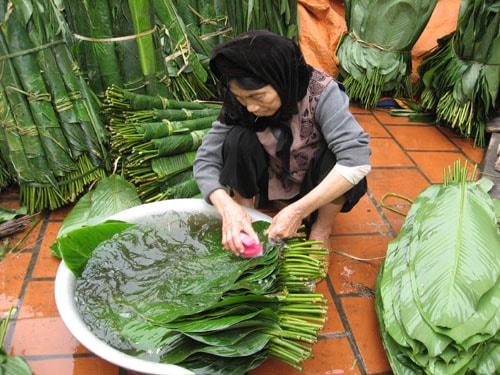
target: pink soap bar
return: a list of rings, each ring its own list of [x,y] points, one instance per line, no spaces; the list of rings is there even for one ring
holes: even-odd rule
[[[244,252],[242,255],[246,257],[252,257],[262,255],[262,244],[260,243],[255,243],[255,241],[249,236],[246,233],[242,232],[240,234],[240,238],[245,248]]]

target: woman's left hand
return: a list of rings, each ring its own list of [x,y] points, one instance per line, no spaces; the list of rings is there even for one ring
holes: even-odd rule
[[[298,205],[292,203],[292,204],[284,208],[277,213],[274,217],[271,224],[268,229],[266,233],[271,240],[276,239],[281,239],[279,240],[290,238],[296,235],[300,226],[301,226],[304,213],[298,208]]]

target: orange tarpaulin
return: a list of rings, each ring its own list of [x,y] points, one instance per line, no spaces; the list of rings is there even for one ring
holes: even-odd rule
[[[343,1],[335,0],[298,0],[298,7],[300,26],[299,42],[307,62],[312,65],[334,76],[338,73],[338,63],[335,52],[341,37],[347,30]],[[437,45],[437,40],[455,30],[457,25],[460,0],[439,0],[433,13],[425,29],[412,50],[412,80],[419,78],[415,70],[422,60],[422,54],[427,52]]]

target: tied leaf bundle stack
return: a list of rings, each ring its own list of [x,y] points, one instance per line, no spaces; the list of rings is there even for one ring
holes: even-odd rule
[[[336,51],[338,60],[340,65],[339,80],[343,83],[350,98],[358,102],[366,108],[374,108],[383,95],[402,97],[412,97],[412,89],[410,81],[411,67],[411,50],[427,24],[438,0],[387,1],[347,0],[345,4],[345,15],[348,31],[342,38]]]
[[[111,152],[120,156],[125,178],[136,186],[140,198],[144,203],[171,198],[189,198],[199,195],[199,190],[192,172],[192,167],[196,152],[201,143],[203,137],[211,127],[212,122],[216,119],[221,107],[219,103],[196,101],[180,101],[157,96],[143,95],[128,91],[113,85],[106,92],[103,108],[103,112],[107,118],[111,132]]]
[[[105,90],[113,84],[128,88],[143,93],[168,95],[168,78],[166,73],[158,30],[156,26],[154,8],[149,0],[128,0],[112,1],[92,0],[88,1],[70,0],[64,0],[65,14],[74,39],[73,50],[93,92],[101,98],[104,94]]]
[[[0,148],[2,162],[11,177],[20,187],[20,201],[32,213],[47,209],[54,209],[73,201],[83,192],[86,185],[106,175],[107,152],[106,148],[109,138],[99,113],[99,104],[80,75],[66,42],[67,34],[63,17],[50,1],[33,0],[29,1],[0,1]]]
[[[500,294],[500,239],[493,201],[487,192],[493,183],[485,178],[475,182],[475,168],[468,179],[467,163],[462,169],[458,160],[445,176],[444,183],[431,185],[421,192],[413,203],[397,238],[389,243],[386,257],[379,272],[376,285],[376,310],[384,344],[392,369],[396,375],[430,374],[443,375],[474,374],[497,374],[499,370],[499,347],[500,312],[498,305]]]
[[[441,38],[437,47],[428,54],[418,68],[419,73],[422,78],[420,82],[421,87],[420,98],[424,109],[435,112],[437,120],[442,121],[456,129],[463,135],[467,137],[473,136],[476,146],[485,147],[485,132],[486,124],[497,115],[500,107],[500,8],[497,0],[470,0],[461,2],[458,23],[455,31]]]

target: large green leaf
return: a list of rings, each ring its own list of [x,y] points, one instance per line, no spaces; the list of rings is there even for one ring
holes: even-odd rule
[[[458,162],[455,166],[455,175],[451,173],[442,185],[433,185],[424,190],[413,203],[397,238],[390,242],[385,261],[376,282],[376,310],[381,328],[383,341],[391,366],[396,374],[419,374],[421,369],[436,375],[464,374],[471,370],[476,370],[481,362],[486,363],[477,374],[492,373],[500,368],[500,360],[497,348],[500,323],[500,285],[498,281],[500,274],[500,240],[493,201],[485,191],[492,186],[483,181],[475,182],[466,181],[467,169],[459,170]]]
[[[410,267],[414,273],[414,290],[426,317],[432,325],[445,328],[454,328],[475,318],[476,310],[483,295],[496,286],[500,275],[500,239],[493,207],[486,193],[472,182],[446,186],[441,189],[436,198],[425,210],[421,210],[420,215],[415,221],[419,228],[411,245]],[[494,311],[498,311],[498,300],[492,298],[489,303],[493,305]]]
[[[141,204],[135,186],[119,175],[113,174],[101,180],[96,184],[94,189],[83,195],[65,219],[58,233],[58,238],[75,229],[85,226],[90,226],[95,225],[107,218],[121,211]]]
[[[69,270],[78,278],[84,270],[88,260],[92,255],[95,248],[103,242],[109,239],[118,233],[136,224],[133,224],[117,221],[111,221],[93,226],[88,226],[74,229],[63,236],[59,236],[55,242],[50,246],[53,254],[54,255],[62,258]]]

